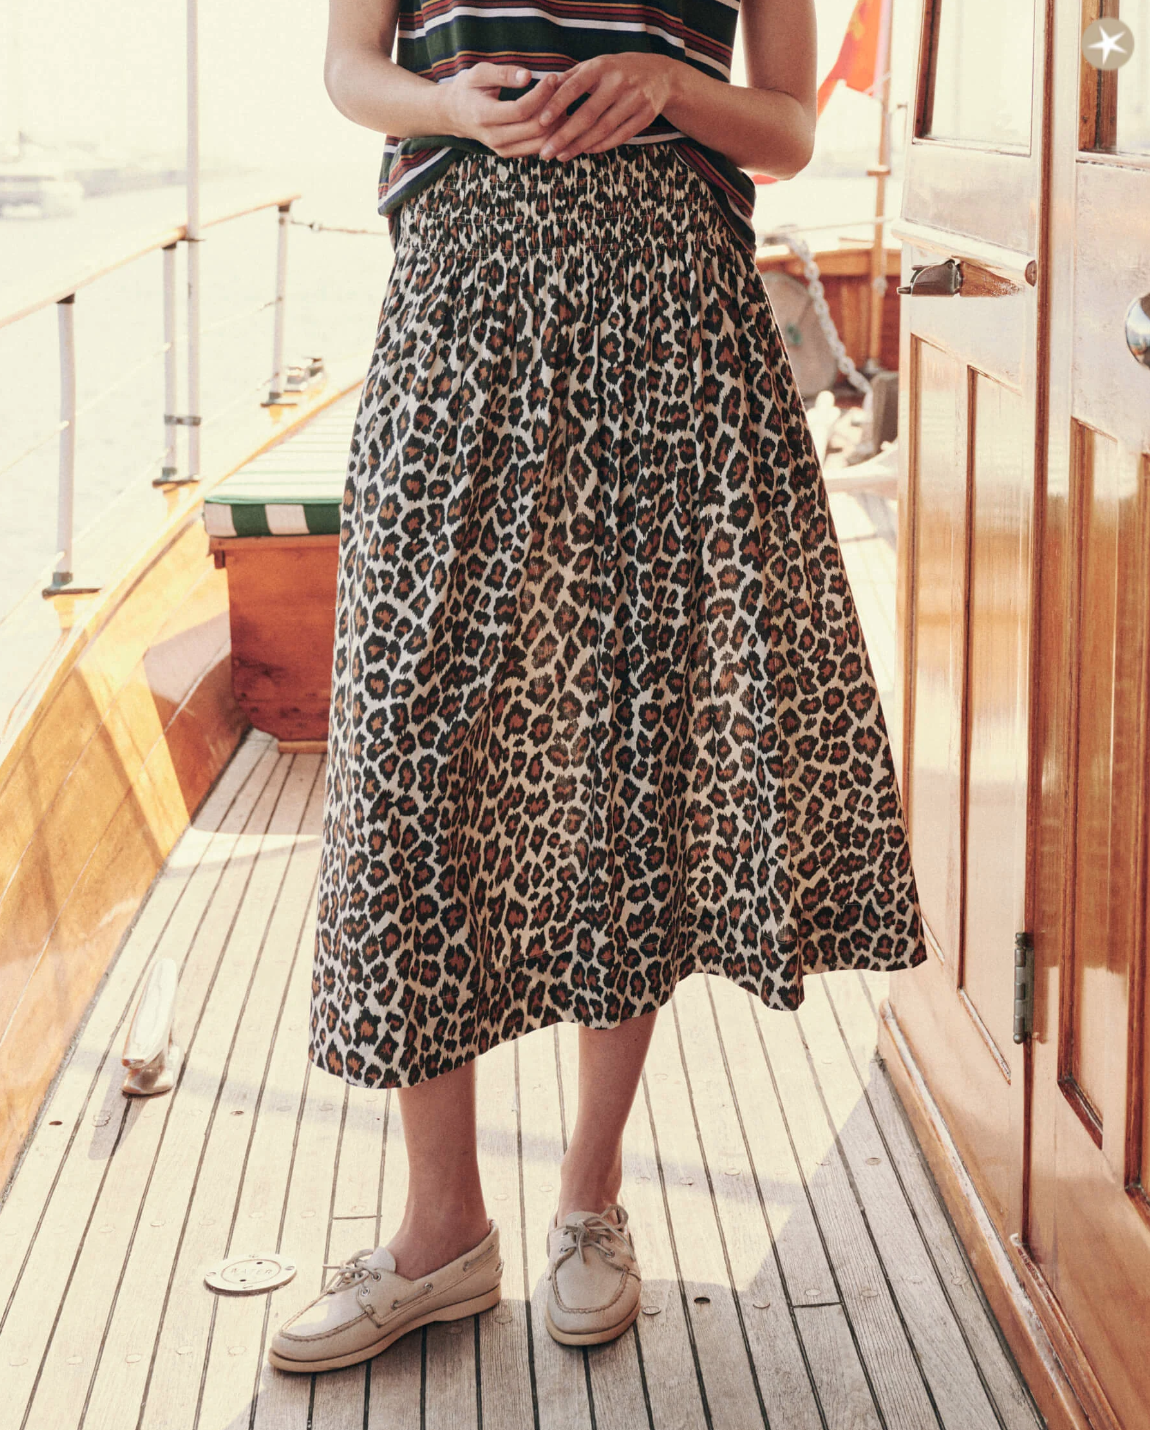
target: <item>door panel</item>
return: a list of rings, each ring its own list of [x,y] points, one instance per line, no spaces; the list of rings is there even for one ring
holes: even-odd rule
[[[1059,1080],[1093,1138],[1101,1145],[1107,1081],[1110,957],[1129,910],[1130,884],[1119,875],[1123,863],[1121,792],[1115,785],[1116,726],[1116,684],[1122,632],[1118,619],[1118,581],[1121,516],[1117,464],[1112,458],[1114,444],[1078,425],[1075,444],[1080,563],[1077,751],[1074,764],[1077,792],[1073,834],[1076,850],[1073,862],[1073,934],[1068,951],[1069,1005]],[[1125,646],[1138,646],[1128,631]],[[1124,899],[1120,907],[1113,905],[1115,895]]]
[[[1080,31],[1099,14],[1096,0],[1056,0],[1056,45],[1053,65],[1048,440],[1041,549],[1042,594],[1036,739],[1041,777],[1036,810],[1034,934],[1037,978],[1026,1243],[1034,1262],[1056,1300],[1086,1368],[1080,1374],[1085,1402],[1101,1386],[1098,1419],[1141,1430],[1150,1398],[1150,1219],[1146,1195],[1148,1054],[1147,925],[1150,663],[1150,371],[1127,350],[1124,323],[1129,304],[1150,290],[1150,156],[1131,156],[1144,97],[1135,96],[1136,63],[1099,73],[1080,59]],[[1148,46],[1146,5],[1106,3],[1134,27],[1138,45]]]
[[[1032,536],[1033,448],[1026,442],[1032,431],[1020,393],[978,372],[973,375],[971,552],[970,557],[969,741],[966,816],[966,907],[961,988],[992,1052],[1008,1076],[1013,1034],[1013,962],[1004,955],[1004,933],[1024,927],[1027,818],[1027,694]]]
[[[952,356],[928,342],[916,339],[911,367],[915,439],[915,530],[913,620],[915,647],[909,763],[906,782],[908,819],[920,900],[930,946],[942,961],[956,962],[959,947],[962,879],[961,799],[966,555],[966,406],[954,397],[965,392],[965,370]]]
[[[991,1217],[1004,1237],[1021,1228],[1024,1204],[1025,1053],[1013,1040],[1014,942],[1026,924],[1032,560],[1038,400],[1038,306],[1035,282],[1041,218],[1043,30],[1031,28],[1036,7],[1021,3],[1025,25],[1008,27],[1015,39],[993,62],[1008,67],[1024,118],[986,102],[987,80],[975,12],[988,8],[962,0],[927,0],[923,8],[915,136],[909,145],[902,217],[892,231],[903,240],[903,283],[916,265],[958,260],[963,284],[954,296],[908,295],[902,305],[902,369],[907,375],[899,608],[903,618],[901,754],[913,858],[935,959],[890,981],[890,1004]]]

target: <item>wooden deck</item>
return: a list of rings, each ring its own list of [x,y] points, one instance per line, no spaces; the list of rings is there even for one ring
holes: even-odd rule
[[[281,755],[268,736],[249,734],[154,884],[49,1095],[0,1210],[0,1373],[11,1430],[241,1430],[389,1430],[682,1427],[854,1430],[1028,1430],[1041,1423],[980,1293],[884,1072],[874,1059],[876,1011],[886,978],[849,972],[810,978],[797,1014],[770,1012],[721,979],[688,978],[662,1014],[627,1136],[624,1192],[644,1273],[643,1315],[621,1341],[585,1352],[557,1346],[543,1328],[544,1229],[557,1196],[557,1166],[574,1113],[576,1029],[548,1029],[492,1051],[480,1061],[481,1153],[489,1210],[500,1223],[505,1262],[503,1303],[477,1319],[414,1332],[368,1365],[311,1377],[277,1373],[263,1359],[270,1329],[320,1289],[328,1263],[390,1238],[402,1209],[406,1158],[395,1098],[352,1088],[311,1066],[304,1055],[323,784],[322,757]],[[123,1097],[120,1051],[142,977],[154,955],[171,955],[181,967],[176,1032],[186,1058],[173,1092],[146,1100]],[[834,509],[881,686],[891,686],[893,570],[891,503],[841,496]],[[281,1251],[299,1265],[294,1281],[271,1293],[227,1297],[205,1287],[203,1269],[227,1253]]]

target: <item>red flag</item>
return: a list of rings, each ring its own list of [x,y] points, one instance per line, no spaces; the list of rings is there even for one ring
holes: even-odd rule
[[[850,89],[880,98],[886,64],[889,63],[891,0],[857,0],[837,60],[819,87],[817,97],[817,112],[820,117],[832,93],[840,80]],[[753,172],[752,177],[756,184],[765,184],[777,181],[771,176]]]

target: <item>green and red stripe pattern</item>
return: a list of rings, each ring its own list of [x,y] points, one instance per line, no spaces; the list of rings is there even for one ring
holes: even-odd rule
[[[396,60],[401,66],[441,84],[481,61],[524,67],[533,77],[527,86],[502,89],[501,98],[516,98],[549,72],[561,73],[576,63],[603,53],[657,53],[689,63],[713,78],[729,82],[738,0],[644,0],[640,3],[607,0],[427,0],[400,0]],[[404,137],[386,135],[378,189],[378,212],[387,216],[393,241],[397,238],[397,215],[401,204],[443,173],[462,151],[491,152],[478,140],[448,135]],[[737,237],[754,252],[756,242],[752,221],[756,189],[752,177],[721,153],[701,144],[659,116],[630,143],[671,142],[710,185]]]

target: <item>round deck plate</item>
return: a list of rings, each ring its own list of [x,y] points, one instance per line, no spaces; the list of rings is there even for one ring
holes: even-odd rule
[[[295,1264],[274,1253],[248,1253],[227,1258],[212,1265],[204,1275],[206,1285],[216,1291],[244,1294],[267,1291],[284,1285],[294,1277],[296,1270]]]

